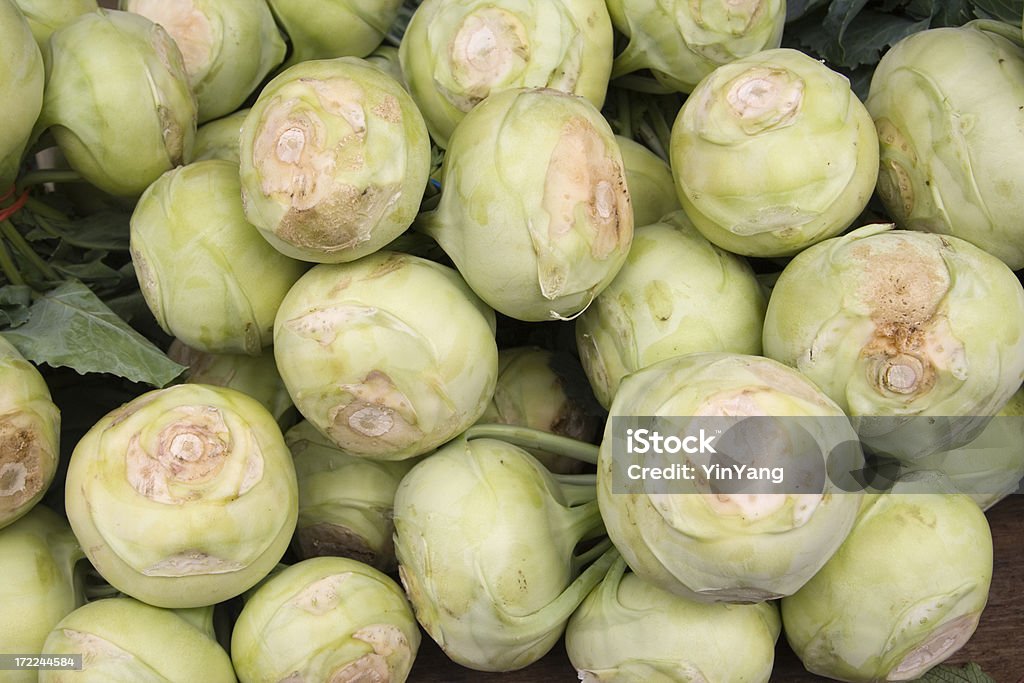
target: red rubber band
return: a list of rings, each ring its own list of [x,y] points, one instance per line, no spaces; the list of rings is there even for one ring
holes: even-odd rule
[[[29,191],[25,190],[15,201],[14,203],[7,207],[0,210],[0,222],[8,219],[23,207],[29,198]],[[1,201],[12,195],[15,192],[13,186],[0,200]]]
[[[0,202],[2,202],[13,196],[16,191],[16,185],[12,184],[10,188],[0,197]]]

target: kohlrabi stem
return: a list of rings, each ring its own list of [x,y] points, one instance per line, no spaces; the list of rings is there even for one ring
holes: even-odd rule
[[[12,245],[32,266],[36,268],[45,279],[54,282],[61,280],[60,275],[44,260],[40,257],[12,223],[8,220],[2,220],[0,224],[0,232],[10,241]]]
[[[616,89],[616,111],[620,129],[619,134],[630,139],[634,139],[635,133],[632,126],[632,112],[627,91],[622,89]]]
[[[77,171],[61,169],[38,169],[40,170],[31,171],[22,176],[17,182],[17,192],[19,193],[32,186],[49,183],[75,183],[84,182],[83,178]]]
[[[568,509],[565,528],[567,535],[576,543],[602,537],[607,534],[603,519],[600,510],[598,502],[596,498],[587,502]]]
[[[590,548],[578,555],[574,556],[574,562],[576,562],[578,567],[582,567],[605,554],[609,549],[613,547],[612,543],[610,539],[605,538],[594,545]]]
[[[10,284],[23,286],[27,284],[15,264],[5,242],[0,238],[0,268]]]
[[[51,220],[68,222],[70,219],[66,214],[44,202],[36,198],[30,196],[26,202],[25,208],[38,216],[41,216]]]
[[[599,450],[597,446],[566,437],[524,427],[499,424],[478,424],[469,428],[464,435],[467,440],[478,438],[493,438],[527,448],[542,450],[561,455],[592,464],[597,464]]]
[[[660,150],[659,156],[667,161],[671,137],[671,127],[665,117],[662,108],[655,103],[651,103],[654,105],[648,108],[649,119],[654,130],[654,135],[658,143]]]
[[[596,486],[593,484],[564,484],[561,481],[559,488],[568,507],[576,507],[594,500],[596,497]]]

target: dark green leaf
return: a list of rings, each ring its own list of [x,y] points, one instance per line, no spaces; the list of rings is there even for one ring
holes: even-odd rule
[[[833,68],[854,69],[863,65],[873,65],[877,63],[882,53],[890,46],[907,36],[928,27],[928,20],[915,20],[905,17],[882,13],[869,8],[862,11],[850,21],[845,30],[842,44],[838,43],[838,38],[823,21],[811,17],[794,26],[790,36],[791,41],[821,57]]]
[[[1020,26],[1024,12],[1024,0],[974,0],[973,4],[975,8],[975,15],[984,18],[991,18],[1006,22],[1018,26]]]
[[[23,285],[6,285],[0,288],[0,327],[16,327],[25,323],[29,317],[29,307],[31,303],[31,288]]]
[[[95,254],[91,260],[77,264],[65,264],[56,266],[57,270],[71,278],[80,280],[86,283],[109,287],[115,286],[124,279],[124,274],[121,270],[113,268],[102,261],[106,253]]]
[[[786,22],[789,23],[798,20],[814,10],[828,5],[829,0],[788,0],[786,7]]]
[[[960,668],[944,665],[939,666],[931,670],[922,677],[910,683],[997,683],[994,679],[985,674],[977,664],[969,663]]]
[[[833,0],[829,6],[824,23],[830,34],[834,36],[839,45],[843,45],[846,30],[867,4],[867,0]],[[852,64],[847,66],[856,66]]]
[[[26,358],[37,363],[70,367],[81,373],[103,372],[160,387],[169,383],[183,371],[184,367],[170,360],[164,353],[115,314],[82,282],[68,281],[36,300],[31,307],[29,321],[16,329],[4,333]]]
[[[33,218],[36,228],[28,233],[28,238],[34,240],[59,237],[73,246],[85,249],[98,249],[116,251],[127,251],[129,247],[129,225],[130,215],[122,212],[105,211],[83,218],[65,222],[37,216]]]

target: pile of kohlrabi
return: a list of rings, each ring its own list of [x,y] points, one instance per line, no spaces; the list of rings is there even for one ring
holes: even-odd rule
[[[798,676],[796,663],[775,665],[781,642],[814,675],[847,682],[908,681],[939,673],[985,620],[995,563],[987,510],[1019,489],[1024,472],[1024,3],[935,3],[748,0],[0,0],[0,652],[0,682],[335,683],[472,680],[472,671],[610,682],[764,683]]]

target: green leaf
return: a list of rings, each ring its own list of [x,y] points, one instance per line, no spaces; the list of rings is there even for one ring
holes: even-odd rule
[[[906,17],[882,13],[869,8],[863,10],[847,22],[841,44],[837,35],[827,23],[816,17],[809,17],[793,27],[790,40],[821,57],[833,68],[855,69],[860,66],[876,64],[886,49],[908,35],[928,28],[929,19],[917,20]],[[845,20],[840,18],[840,25]]]
[[[828,5],[830,0],[788,0],[786,7],[786,22],[789,23],[798,20],[814,10]]]
[[[1024,13],[1024,0],[974,0],[975,16],[982,18],[991,18],[1006,22],[1020,27]]]
[[[130,238],[129,227],[130,215],[123,212],[103,211],[86,217],[67,221],[53,219],[35,215],[32,219],[35,228],[26,236],[32,240],[50,239],[58,237],[73,246],[85,249],[95,249],[115,251],[128,251]]]
[[[0,327],[16,327],[25,323],[29,318],[29,307],[31,303],[31,288],[24,285],[6,285],[0,288]]]
[[[78,281],[70,280],[40,297],[31,305],[29,322],[2,334],[28,359],[36,363],[70,367],[82,374],[96,372],[111,374],[158,387],[165,386],[177,377],[185,368],[169,359],[159,348],[124,322],[86,286]]]
[[[946,665],[942,665],[932,669],[922,677],[909,683],[997,683],[994,679],[983,672],[978,664],[970,663],[960,668],[956,668]]]

